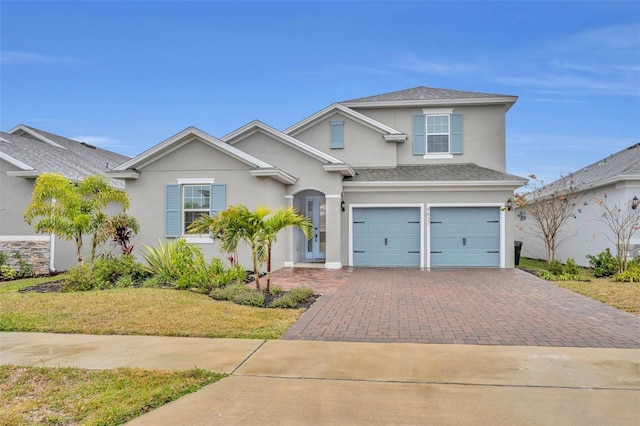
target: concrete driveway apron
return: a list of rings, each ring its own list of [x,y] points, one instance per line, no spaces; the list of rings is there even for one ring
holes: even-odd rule
[[[498,345],[567,347],[640,348],[640,318],[575,293],[516,269],[448,269],[424,270],[404,268],[344,268],[339,271],[307,270],[303,273],[291,269],[279,271],[278,280],[293,284],[297,275],[305,278],[304,284],[314,287],[312,275],[317,274],[317,281],[324,290],[323,295],[285,335],[284,339],[331,341]],[[321,281],[326,276],[332,280],[329,285]]]

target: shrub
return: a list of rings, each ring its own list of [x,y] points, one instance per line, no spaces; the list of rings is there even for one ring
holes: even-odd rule
[[[92,265],[93,272],[97,280],[107,282],[114,285],[120,278],[127,276],[133,281],[142,281],[147,275],[144,266],[139,263],[130,255],[123,255],[119,257],[111,258],[104,257],[95,260]]]
[[[16,278],[28,278],[35,277],[36,275],[34,267],[30,264],[22,259],[20,252],[16,252],[12,257],[18,261],[18,267],[17,271]]]
[[[233,302],[237,304],[258,307],[263,307],[265,300],[265,296],[262,292],[255,290],[251,290],[247,288],[244,293],[240,293],[234,296]]]
[[[309,288],[305,287],[296,287],[285,294],[281,297],[272,301],[270,305],[271,308],[294,308],[300,303],[307,301],[313,294],[313,290]]]
[[[614,281],[623,282],[640,282],[640,264],[637,259],[629,263],[626,270],[618,273],[613,276]]]
[[[609,248],[606,248],[605,250],[596,256],[591,255],[587,255],[590,264],[593,268],[595,277],[608,277],[614,275],[618,271],[619,267],[619,263],[618,259],[611,254]]]
[[[121,275],[113,285],[117,288],[126,288],[131,287],[135,284],[134,280],[131,275]]]
[[[548,269],[551,274],[556,275],[561,275],[563,272],[563,266],[562,264],[559,260],[555,259],[551,261],[551,262]]]
[[[0,251],[0,265],[5,265],[7,260],[7,257],[5,252],[4,251]]]
[[[4,264],[0,264],[0,278],[4,280],[12,280],[17,276],[17,272],[14,268],[9,265]]]
[[[61,289],[65,292],[97,290],[96,289],[104,288],[107,284],[103,281],[99,281],[96,277],[90,265],[82,263],[70,269]]]
[[[573,275],[580,275],[580,269],[573,258],[568,258],[565,265],[564,270],[566,274]]]
[[[283,288],[281,286],[273,285],[270,289],[270,293],[275,296],[279,296],[283,294],[284,292]]]
[[[216,300],[220,300],[233,301],[236,295],[244,293],[248,291],[248,288],[243,284],[233,284],[223,287],[219,288],[215,288],[211,291],[210,296]]]
[[[213,272],[213,284],[218,287],[224,286],[232,284],[242,284],[247,277],[247,273],[245,269],[239,265],[235,265],[228,268],[224,268],[219,272]]]

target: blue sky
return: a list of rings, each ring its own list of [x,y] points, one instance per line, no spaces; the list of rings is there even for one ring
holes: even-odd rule
[[[390,2],[153,2],[131,1],[40,2],[3,0],[0,4],[1,44],[0,130],[6,131],[21,123],[134,156],[192,125],[219,138],[256,118],[281,130],[334,102],[420,86],[516,95],[520,98],[507,115],[507,171],[524,177],[534,173],[548,182],[640,141],[640,1],[544,2]]]

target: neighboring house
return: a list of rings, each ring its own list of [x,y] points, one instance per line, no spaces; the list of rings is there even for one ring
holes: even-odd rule
[[[38,273],[47,273],[51,270],[65,270],[77,263],[74,243],[47,235],[36,234],[31,226],[24,221],[23,214],[30,202],[35,180],[40,174],[55,172],[63,175],[73,181],[78,181],[95,174],[105,174],[108,170],[130,158],[125,156],[24,125],[19,125],[6,132],[0,132],[0,249],[9,252],[21,251],[24,259],[38,266]],[[118,188],[124,188],[124,181],[108,177],[111,183]]]
[[[141,222],[141,231],[135,239],[152,246],[158,238],[174,238],[183,236],[199,245],[207,256],[221,256],[211,235],[187,235],[185,229],[200,213],[214,214],[232,204],[242,203],[251,208],[264,204],[271,206],[292,205],[313,220],[313,238],[307,242],[298,230],[288,229],[282,232],[274,249],[273,268],[318,262],[329,268],[348,266],[465,267],[479,266],[508,268],[514,266],[514,219],[512,211],[505,211],[504,205],[527,180],[506,173],[505,114],[518,98],[511,96],[419,87],[406,90],[332,104],[283,131],[275,129],[259,121],[254,121],[219,139],[193,127],[188,128],[115,168],[109,175],[125,180],[132,202],[130,212]]]
[[[563,241],[556,253],[556,259],[564,262],[569,258],[573,258],[579,266],[590,266],[586,255],[596,255],[609,248],[614,256],[617,252],[616,246],[609,238],[615,240],[615,234],[600,220],[603,212],[597,201],[605,201],[610,207],[617,206],[628,214],[638,214],[640,207],[631,208],[634,198],[640,198],[640,142],[611,155],[551,183],[540,189],[544,191],[548,188],[573,188],[573,194],[578,204],[578,209],[574,218],[570,218],[561,229],[559,239]],[[545,259],[545,250],[542,240],[537,236],[539,230],[527,215],[526,208],[516,210],[516,239],[523,241],[522,256],[537,259]],[[631,241],[629,258],[640,256],[640,231],[637,231]]]

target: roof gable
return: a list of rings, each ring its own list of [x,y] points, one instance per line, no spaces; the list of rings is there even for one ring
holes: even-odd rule
[[[518,97],[510,95],[495,94],[444,89],[420,86],[414,88],[397,91],[371,96],[353,99],[341,102],[340,104],[350,107],[379,107],[402,106],[443,105],[505,104],[509,109],[516,101]]]
[[[334,113],[338,112],[365,126],[369,127],[385,136],[389,135],[398,136],[407,136],[395,129],[356,111],[351,109],[344,105],[338,103],[334,103],[320,111],[308,117],[288,128],[284,130],[285,134],[293,136],[321,121]]]
[[[7,172],[7,175],[28,178],[35,178],[44,173],[58,173],[72,180],[81,180],[91,175],[100,174],[105,175],[113,167],[129,159],[129,157],[81,143],[81,142],[66,138],[23,125],[15,126],[9,133],[0,133],[0,158],[12,164],[22,170]],[[109,179],[111,184],[117,187],[123,187],[123,182],[115,179]]]
[[[241,151],[226,143],[194,127],[189,127],[162,142],[145,151],[137,156],[115,168],[114,171],[123,171],[140,168],[170,153],[181,146],[191,141],[196,138],[207,145],[224,153],[254,168],[273,168],[273,166],[259,159]]]
[[[255,120],[220,139],[231,145],[233,145],[257,132],[260,132],[283,144],[293,148],[325,164],[344,164],[344,162],[334,157],[304,143],[258,120]]]

